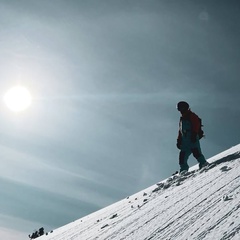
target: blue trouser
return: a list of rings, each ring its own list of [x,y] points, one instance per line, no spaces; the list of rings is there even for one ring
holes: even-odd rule
[[[182,141],[181,150],[179,156],[179,158],[180,172],[185,170],[188,171],[189,167],[188,162],[187,164],[188,159],[191,154],[196,158],[199,163],[200,168],[206,161],[204,156],[201,151],[199,140],[198,138],[195,143],[192,143],[190,139],[188,138],[184,138],[183,136]]]

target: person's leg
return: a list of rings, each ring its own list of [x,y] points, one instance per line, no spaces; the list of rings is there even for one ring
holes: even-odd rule
[[[192,147],[191,152],[192,152],[194,157],[196,158],[199,163],[199,168],[201,169],[205,164],[206,166],[207,162],[203,154],[202,153],[199,141],[197,141],[195,145],[194,143],[193,149]]]
[[[189,157],[191,153],[192,152],[187,149],[183,149],[185,150],[181,150],[179,156],[179,162],[180,168],[180,172],[184,171],[188,171],[189,167],[189,166],[187,162]]]

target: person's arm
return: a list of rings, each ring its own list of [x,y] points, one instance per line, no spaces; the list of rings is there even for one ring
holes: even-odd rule
[[[177,141],[177,148],[180,149],[181,149],[182,139],[182,135],[180,129],[181,120],[180,118],[179,127]]]

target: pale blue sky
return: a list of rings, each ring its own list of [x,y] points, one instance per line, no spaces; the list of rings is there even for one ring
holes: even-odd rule
[[[176,103],[181,100],[187,100],[191,107],[203,120],[206,139],[202,140],[202,150],[207,158],[239,143],[240,90],[240,48],[240,5],[238,0],[194,0],[152,0],[148,1],[72,0],[26,0],[16,1],[0,0],[0,94],[2,98],[10,87],[21,84],[28,88],[34,98],[30,108],[19,114],[11,113],[1,100],[0,107],[0,159],[1,163],[0,178],[0,238],[3,232],[19,231],[23,236],[43,226],[47,231],[72,221],[147,187],[169,176],[178,169],[178,151],[175,146],[178,128],[179,114],[176,109]],[[192,166],[196,161],[191,157],[189,161]],[[9,240],[16,238],[8,236]]]

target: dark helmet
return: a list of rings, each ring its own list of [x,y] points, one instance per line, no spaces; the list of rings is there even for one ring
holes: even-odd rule
[[[180,111],[187,111],[189,108],[189,104],[188,103],[184,101],[180,101],[177,105],[177,110]]]

